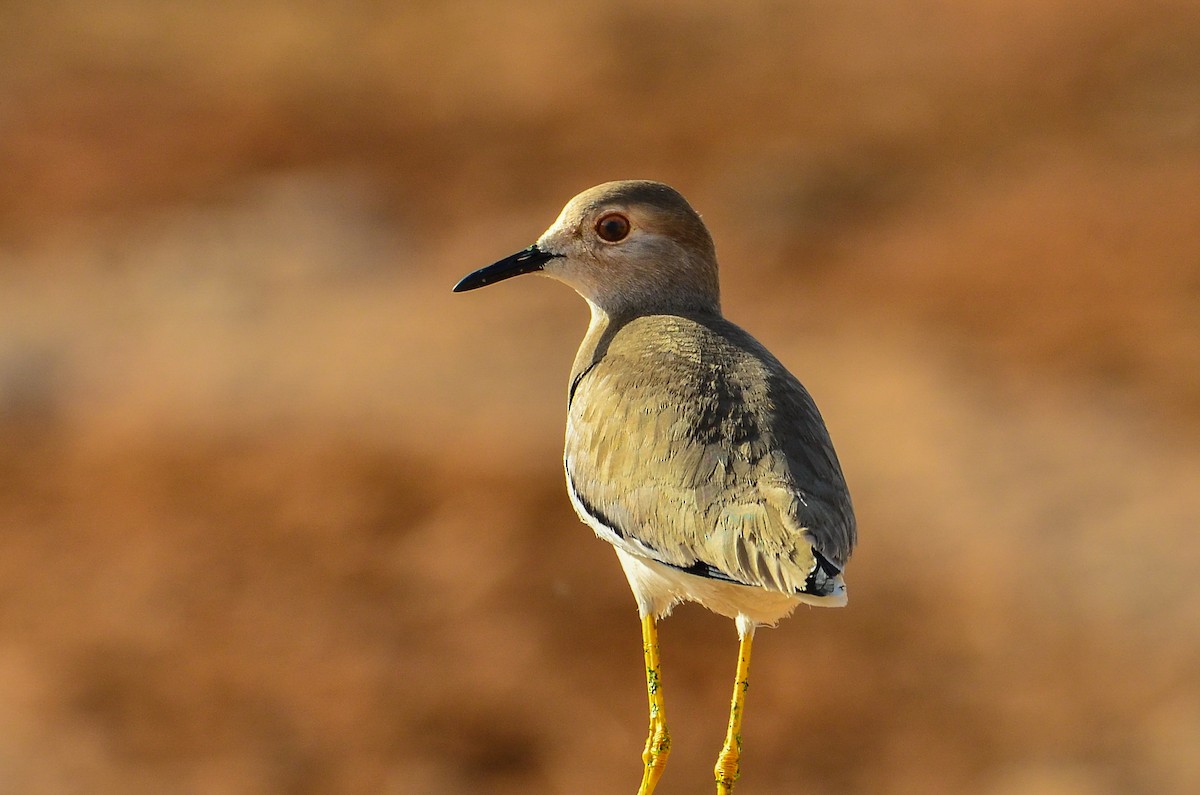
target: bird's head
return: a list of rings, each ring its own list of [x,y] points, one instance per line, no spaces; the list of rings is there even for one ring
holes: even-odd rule
[[[660,311],[719,311],[718,270],[712,238],[698,214],[676,190],[664,184],[650,181],[617,181],[590,188],[569,201],[556,220],[532,246],[465,277],[453,288],[459,292],[484,286],[524,273],[539,272],[570,285],[592,305],[608,314]]]

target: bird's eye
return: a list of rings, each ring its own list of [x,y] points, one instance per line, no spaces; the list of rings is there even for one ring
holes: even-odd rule
[[[631,229],[631,225],[627,217],[619,213],[608,213],[600,218],[597,222],[595,228],[599,237],[606,242],[614,243],[619,242],[627,237]]]

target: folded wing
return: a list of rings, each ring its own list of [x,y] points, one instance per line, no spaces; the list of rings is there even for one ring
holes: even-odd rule
[[[717,317],[643,316],[609,332],[572,385],[565,460],[568,482],[576,506],[603,537],[625,550],[698,575],[791,593],[826,594],[850,553],[855,535],[853,513],[842,473],[823,422],[809,394],[773,356],[741,329]]]

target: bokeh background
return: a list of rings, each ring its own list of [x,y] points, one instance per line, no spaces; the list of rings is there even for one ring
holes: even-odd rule
[[[726,310],[800,374],[823,408],[856,498],[861,534],[846,611],[802,610],[756,643],[740,792],[1080,795],[1200,792],[1200,7],[1193,1],[1035,0],[804,2],[355,2],[45,2],[0,4],[0,793],[611,793],[636,789],[646,719],[636,610],[612,553],[572,516],[559,466],[567,370],[586,323],[586,305],[559,284],[531,277],[462,296],[448,290],[459,276],[531,243],[573,193],[609,178],[657,178],[677,186],[707,218],[722,257]],[[708,792],[737,652],[732,623],[685,605],[663,627],[665,683],[676,748],[659,794]]]

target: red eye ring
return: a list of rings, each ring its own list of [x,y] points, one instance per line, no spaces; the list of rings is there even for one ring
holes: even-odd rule
[[[631,231],[631,224],[628,218],[623,214],[615,212],[610,212],[599,218],[595,225],[595,230],[598,236],[603,240],[610,243],[616,243],[625,239]]]

